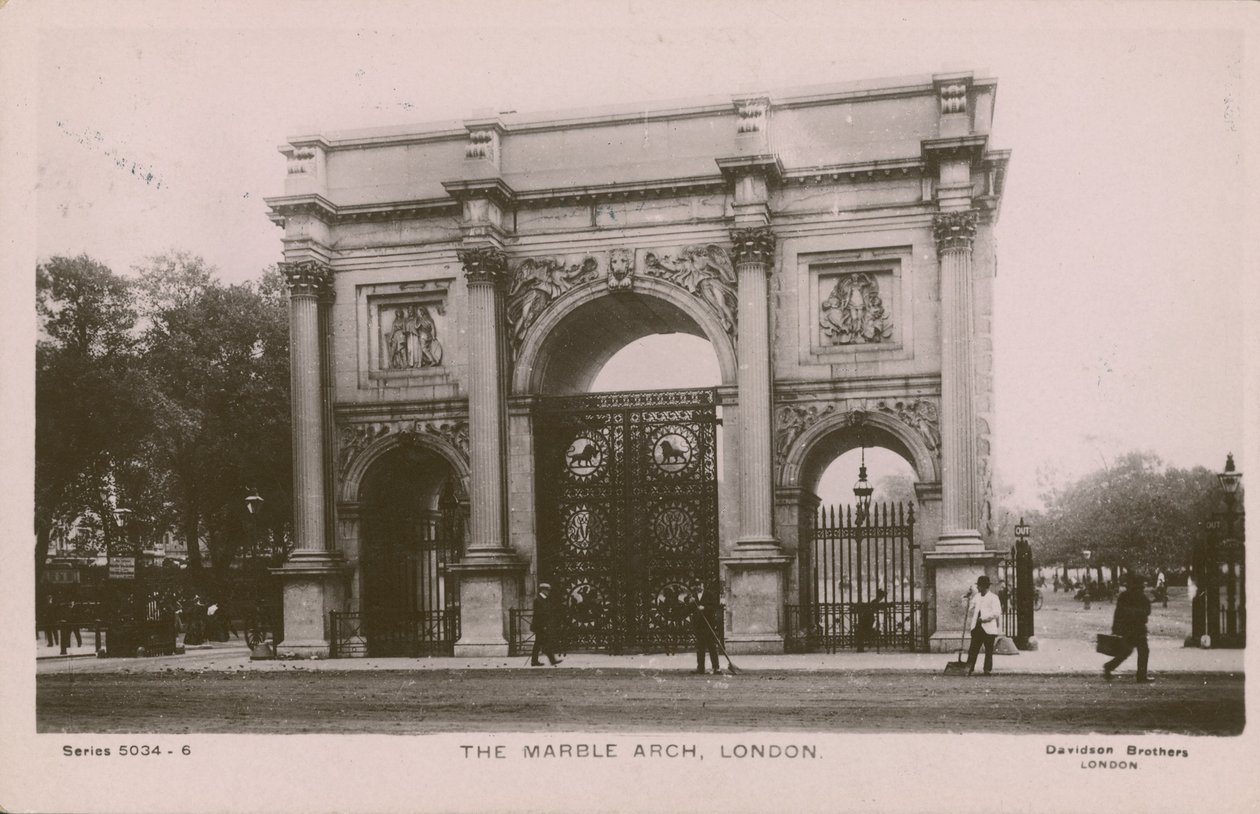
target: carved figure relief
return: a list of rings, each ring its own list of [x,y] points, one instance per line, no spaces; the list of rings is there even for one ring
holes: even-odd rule
[[[629,290],[633,287],[634,264],[633,251],[626,249],[615,249],[610,252],[607,280],[610,290]]]
[[[728,334],[735,336],[738,309],[737,280],[730,257],[724,248],[715,244],[688,246],[679,251],[676,256],[661,255],[648,251],[644,257],[644,272],[648,275],[672,281],[701,299],[715,314]]]
[[[912,400],[877,400],[872,408],[865,400],[848,400],[840,402],[814,402],[780,405],[775,412],[775,456],[777,464],[782,465],[793,443],[810,427],[829,416],[844,412],[844,423],[848,426],[859,426],[866,422],[868,413],[877,412],[892,416],[917,432],[930,452],[940,456],[940,435],[937,405],[932,399],[920,398]]]
[[[873,275],[866,273],[849,273],[841,276],[821,307],[820,325],[824,334],[835,344],[877,343],[889,339],[892,334],[892,322],[884,307],[879,293],[878,282]]]
[[[552,258],[523,260],[512,272],[508,292],[507,316],[511,329],[511,339],[513,351],[518,350],[528,329],[552,300],[573,287],[597,278],[599,264],[595,257],[587,256],[580,263],[566,267],[562,261]]]
[[[385,333],[386,367],[392,370],[401,370],[437,367],[442,364],[443,348],[437,336],[437,327],[426,305],[422,304],[394,307],[390,329]],[[439,314],[444,313],[440,303],[437,308]]]
[[[940,452],[940,437],[938,411],[934,402],[924,399],[917,399],[911,402],[899,400],[893,402],[879,401],[876,408],[880,411],[894,416],[917,431],[923,439],[928,450],[939,456]]]
[[[414,441],[417,436],[426,435],[441,439],[455,449],[466,462],[469,457],[468,423],[462,419],[443,421],[424,421],[414,419],[409,420],[386,422],[374,422],[340,426],[338,434],[338,464],[340,472],[344,475],[352,462],[363,450],[379,439],[392,434],[398,436],[403,442]]]

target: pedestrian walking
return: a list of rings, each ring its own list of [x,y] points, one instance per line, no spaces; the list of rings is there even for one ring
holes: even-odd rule
[[[705,674],[705,655],[708,654],[714,675],[721,673],[718,656],[718,649],[716,604],[709,599],[702,583],[697,583],[692,586],[687,603],[688,610],[696,645],[697,668],[694,672],[698,674]]]
[[[531,666],[542,666],[539,656],[544,653],[553,667],[562,662],[555,654],[559,622],[559,611],[552,596],[550,583],[543,582],[538,585],[537,594],[534,601],[531,628],[534,634],[534,642],[531,658]]]
[[[1000,631],[999,622],[1002,612],[998,597],[989,591],[990,579],[985,575],[981,575],[976,582],[977,593],[971,594],[968,604],[965,627],[971,631],[971,639],[967,664],[967,674],[973,676],[981,645],[985,651],[983,670],[984,675],[990,675],[992,671],[995,640]]]
[[[195,595],[188,609],[188,628],[184,641],[185,645],[199,645],[204,643],[206,635],[207,604],[200,595]]]
[[[69,643],[68,638],[72,635],[78,647],[82,646],[81,626],[82,622],[82,608],[76,600],[71,598],[68,603],[65,616],[66,622],[66,627],[67,647]]]
[[[1138,658],[1136,682],[1141,683],[1152,683],[1153,679],[1148,676],[1149,650],[1147,626],[1151,605],[1144,592],[1144,581],[1140,575],[1130,572],[1127,577],[1125,589],[1117,600],[1113,620],[1112,633],[1123,640],[1123,649],[1103,666],[1104,678],[1109,681],[1114,678],[1113,671],[1136,650]]]
[[[855,638],[858,652],[864,652],[867,645],[877,638],[876,622],[879,611],[883,605],[886,597],[886,591],[882,588],[877,590],[873,600],[857,605],[857,626]]]

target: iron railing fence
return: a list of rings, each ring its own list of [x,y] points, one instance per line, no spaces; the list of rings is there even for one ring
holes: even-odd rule
[[[790,604],[785,606],[785,651],[794,653],[815,652],[833,653],[838,650],[857,648],[861,609],[857,603],[822,603],[809,606]],[[874,611],[874,633],[861,643],[866,649],[915,652],[923,649],[921,632],[924,628],[925,603],[914,600],[884,603]]]
[[[334,658],[451,656],[460,632],[458,607],[450,610],[399,612],[330,612],[331,645],[330,656]]]

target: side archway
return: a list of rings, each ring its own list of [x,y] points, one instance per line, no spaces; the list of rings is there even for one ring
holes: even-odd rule
[[[894,417],[880,413],[863,411],[856,421],[853,413],[839,413],[826,417],[804,430],[790,446],[779,473],[779,486],[784,488],[813,490],[827,465],[844,453],[863,445],[884,447],[902,456],[913,468],[919,482],[930,483],[939,481],[939,461],[916,430]]]
[[[738,364],[733,342],[716,317],[701,303],[681,288],[665,281],[644,277],[636,279],[633,291],[609,291],[605,284],[598,283],[573,289],[551,303],[525,334],[513,369],[512,392],[517,395],[534,394],[561,395],[587,392],[596,375],[615,352],[636,340],[654,334],[684,333],[707,339],[717,359],[722,385],[736,384]]]
[[[364,479],[374,464],[384,456],[398,449],[410,446],[432,452],[444,460],[455,476],[456,493],[465,501],[468,493],[470,471],[468,458],[451,443],[440,437],[424,433],[408,432],[388,432],[370,443],[349,461],[339,483],[338,496],[339,502],[346,504],[356,504],[361,500]]]

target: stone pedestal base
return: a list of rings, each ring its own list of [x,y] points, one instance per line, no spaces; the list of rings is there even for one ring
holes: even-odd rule
[[[785,568],[793,560],[773,541],[753,546],[741,543],[733,555],[723,560],[728,580],[728,590],[726,606],[727,622],[725,645],[729,654],[780,654],[784,652],[784,636]]]
[[[967,606],[967,594],[981,574],[987,574],[996,585],[996,563],[1002,556],[1001,552],[988,550],[971,542],[962,543],[957,537],[947,544],[944,535],[936,549],[925,554],[924,558],[929,577],[934,588],[936,629],[929,637],[928,647],[931,652],[952,652],[969,646],[969,631],[963,631]]]
[[[326,552],[299,552],[294,553],[286,564],[272,571],[283,581],[284,628],[285,638],[275,646],[276,658],[327,658],[330,652],[329,615],[332,610],[345,610],[347,597],[347,564],[337,555]]]
[[[471,553],[462,562],[448,567],[448,573],[455,575],[459,583],[460,609],[460,639],[454,644],[454,657],[502,657],[508,655],[509,645],[508,641],[510,610],[521,607],[521,581],[526,565],[507,550],[488,554],[479,552]]]

